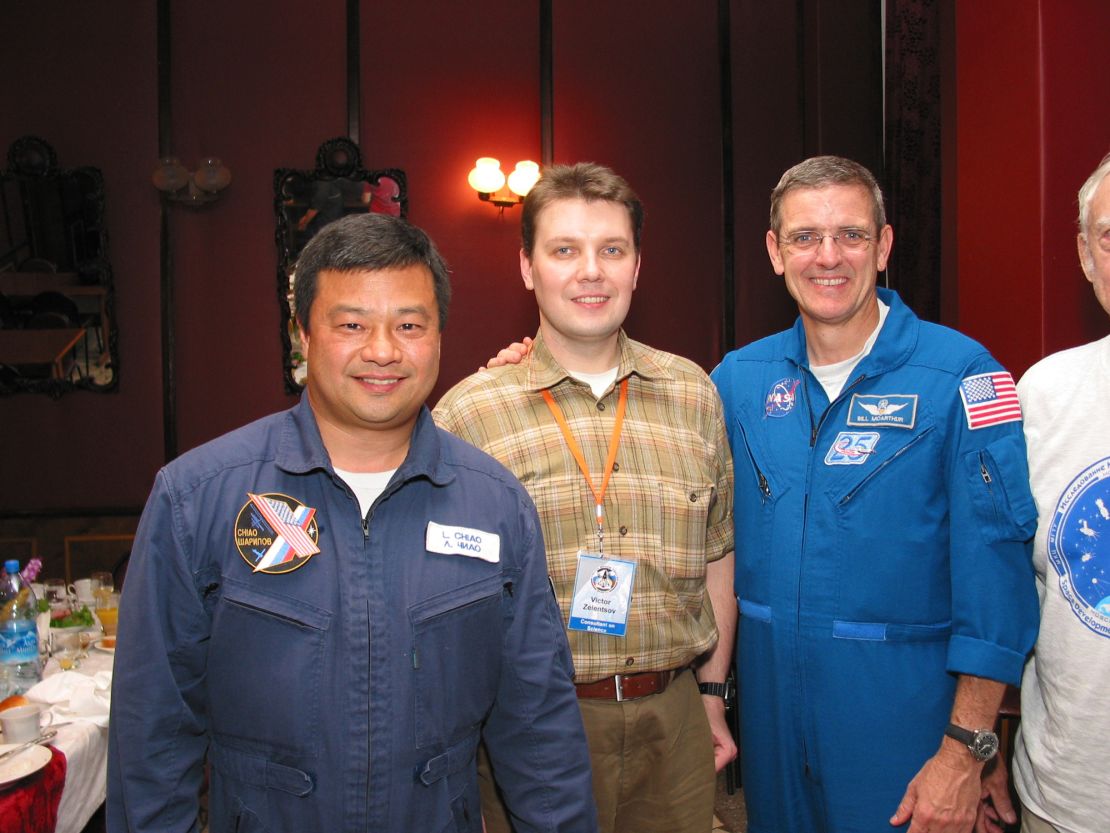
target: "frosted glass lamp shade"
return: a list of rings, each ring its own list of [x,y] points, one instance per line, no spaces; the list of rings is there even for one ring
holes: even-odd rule
[[[540,177],[539,165],[531,161],[520,161],[508,178],[508,184],[511,191],[522,197],[526,196]]]
[[[499,160],[489,157],[484,157],[476,160],[476,166],[468,173],[468,183],[475,190],[481,193],[494,193],[503,187],[505,183],[505,176],[501,170]]]

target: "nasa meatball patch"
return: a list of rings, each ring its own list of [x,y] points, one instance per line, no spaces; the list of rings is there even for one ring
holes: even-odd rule
[[[783,418],[792,411],[796,403],[796,391],[801,381],[800,378],[784,378],[774,383],[766,396],[765,405],[765,417]]]

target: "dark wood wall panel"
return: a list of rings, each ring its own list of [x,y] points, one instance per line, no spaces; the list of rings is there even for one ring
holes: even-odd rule
[[[770,4],[753,0],[732,0],[733,99],[736,225],[736,332],[739,345],[789,326],[796,316],[796,307],[769,264],[764,241],[768,227],[769,195],[784,170],[807,157],[820,154],[836,154],[855,158],[881,176],[882,150],[881,32],[878,2],[859,3],[848,0],[809,0]]]

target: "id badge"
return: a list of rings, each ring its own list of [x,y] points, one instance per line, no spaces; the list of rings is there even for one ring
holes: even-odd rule
[[[634,562],[609,558],[580,551],[574,586],[574,592],[567,629],[616,636],[625,636],[636,567]]]

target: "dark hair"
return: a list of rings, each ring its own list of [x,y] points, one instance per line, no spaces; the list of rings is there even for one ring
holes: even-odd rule
[[[636,251],[639,252],[644,216],[642,203],[626,181],[609,168],[593,162],[582,162],[572,165],[556,165],[545,169],[540,179],[525,198],[522,213],[522,248],[526,257],[531,257],[534,244],[536,222],[540,212],[552,202],[563,199],[582,199],[588,202],[601,201],[620,203],[628,210],[633,230],[633,240]]]
[[[818,156],[806,160],[786,170],[771,194],[770,228],[777,236],[781,228],[781,204],[786,195],[793,190],[804,188],[820,188],[832,185],[856,185],[865,188],[871,197],[873,217],[875,224],[874,234],[880,232],[886,223],[882,192],[875,178],[867,168],[851,160],[836,156]]]
[[[294,287],[295,316],[303,331],[307,333],[311,306],[315,298],[318,274],[325,269],[343,272],[370,271],[424,265],[432,274],[440,331],[445,327],[451,295],[448,267],[429,236],[422,230],[399,218],[384,214],[360,214],[346,216],[327,225],[317,233],[305,247],[296,265]]]

